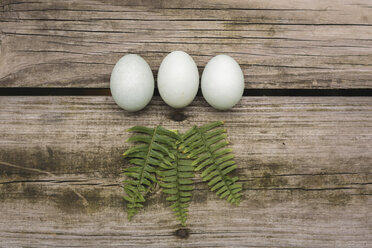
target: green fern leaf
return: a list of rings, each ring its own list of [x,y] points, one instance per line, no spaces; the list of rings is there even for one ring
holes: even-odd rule
[[[165,200],[172,202],[171,207],[176,217],[180,222],[182,226],[185,226],[187,218],[189,202],[191,201],[191,192],[193,189],[193,182],[192,178],[194,177],[192,162],[185,154],[183,154],[176,149],[175,149],[174,153],[174,157],[175,157],[172,161],[172,165],[165,169],[157,172],[161,179],[160,186],[162,187],[165,194],[169,195]]]
[[[174,150],[176,147],[176,142],[179,138],[179,136],[173,132],[165,129],[160,126],[153,128],[138,126],[134,126],[127,131],[139,133],[126,140],[130,142],[140,143],[135,146],[130,148],[123,154],[133,166],[128,168],[124,169],[124,174],[129,179],[123,182],[126,195],[124,198],[127,203],[128,215],[129,220],[137,213],[139,208],[142,208],[145,201],[145,196],[154,186],[157,181],[156,176],[156,171],[159,168],[168,168],[173,165],[171,161],[175,159]]]
[[[203,170],[201,174],[203,181],[207,181],[209,186],[211,187],[211,191],[215,191],[218,196],[222,199],[226,198],[228,202],[238,205],[240,201],[242,187],[241,183],[237,183],[238,178],[228,176],[229,173],[236,169],[236,165],[233,159],[234,157],[231,149],[227,148],[228,142],[225,134],[226,130],[220,127],[224,123],[220,121],[216,122],[213,122],[200,127],[194,126],[182,136],[182,143],[179,147],[179,150],[187,154],[189,158],[193,159],[192,165],[195,171]]]

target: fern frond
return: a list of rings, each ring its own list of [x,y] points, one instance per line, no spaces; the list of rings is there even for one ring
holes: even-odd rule
[[[193,159],[192,165],[194,166],[194,170],[197,171],[203,170],[201,174],[203,181],[207,181],[212,191],[216,191],[216,194],[222,199],[227,198],[228,202],[238,205],[240,201],[242,186],[240,183],[236,183],[239,178],[227,176],[229,173],[236,169],[236,165],[233,159],[235,155],[231,154],[232,150],[225,147],[229,144],[225,134],[226,130],[220,127],[224,123],[220,121],[213,122],[200,127],[194,126],[182,136],[182,143],[179,147],[179,150],[187,154],[189,158]]]
[[[139,208],[142,208],[145,201],[145,196],[148,191],[152,189],[157,181],[156,176],[156,170],[159,168],[167,168],[172,165],[171,160],[175,158],[173,152],[176,147],[176,142],[179,138],[179,136],[173,132],[165,129],[160,126],[153,128],[138,126],[134,126],[127,131],[139,133],[126,140],[129,142],[135,142],[140,144],[130,148],[123,154],[133,166],[124,169],[124,173],[128,178],[128,180],[124,181],[124,190],[127,195],[123,197],[127,201],[128,217],[130,219],[137,213]]]
[[[171,207],[174,213],[174,214],[181,223],[182,226],[185,226],[187,218],[189,202],[191,201],[193,186],[193,182],[192,178],[194,177],[192,162],[185,154],[183,154],[176,149],[175,152],[175,157],[172,162],[172,165],[167,168],[163,170],[159,170],[158,174],[161,178],[160,186],[164,188],[163,192],[170,196],[165,199],[173,203],[172,204]]]

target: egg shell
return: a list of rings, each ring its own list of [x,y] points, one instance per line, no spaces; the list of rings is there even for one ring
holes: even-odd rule
[[[244,84],[244,76],[242,71],[238,63],[231,57],[227,55],[217,55],[210,60],[207,64],[203,72],[201,82],[201,88],[203,96],[210,105],[216,109],[221,110],[225,110],[230,109],[239,102],[243,94],[245,85]]]
[[[154,78],[150,67],[146,61],[140,56],[133,54],[129,54],[122,57],[115,65],[111,74],[110,83],[110,88],[113,99],[120,107],[128,111],[138,111],[144,108],[150,101],[154,92]]]
[[[199,87],[199,73],[196,65],[194,61],[191,56],[186,53],[182,51],[174,51],[166,56],[163,60],[159,68],[157,80],[159,92],[162,99],[170,106],[176,108],[182,108],[188,105],[192,102],[196,95]]]

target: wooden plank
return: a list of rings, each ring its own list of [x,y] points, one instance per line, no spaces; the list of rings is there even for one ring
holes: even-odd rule
[[[166,106],[159,97],[154,98],[145,110],[135,114],[126,112],[118,108],[110,97],[46,97],[0,97],[0,244],[6,247],[98,246],[163,247],[369,247],[372,242],[372,211],[372,97],[245,97],[237,107],[227,112],[219,112],[211,109],[200,96],[187,109],[176,111]],[[239,168],[237,172],[244,184],[244,194],[240,207],[235,207],[219,200],[197,179],[188,222],[188,238],[184,237],[172,215],[161,193],[157,191],[150,197],[148,205],[131,222],[127,221],[120,183],[122,179],[121,170],[128,165],[120,155],[129,146],[124,141],[129,135],[125,130],[135,124],[153,126],[158,124],[183,131],[195,124],[203,124],[212,120],[226,120],[226,126]]]
[[[367,0],[265,1],[254,0],[216,1],[212,0],[194,1],[158,1],[68,0],[64,1],[54,0],[24,1],[16,0],[3,0],[0,4],[0,87],[69,87],[108,88],[111,70],[118,59],[128,53],[137,53],[144,57],[149,63],[155,74],[164,56],[174,50],[184,50],[192,55],[201,71],[209,59],[220,53],[231,55],[239,62],[245,74],[246,88],[371,88],[372,66],[372,2]]]

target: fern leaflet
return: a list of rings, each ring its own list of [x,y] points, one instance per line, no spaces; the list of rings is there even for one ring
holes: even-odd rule
[[[148,191],[152,189],[157,181],[156,176],[156,171],[158,167],[167,168],[172,165],[170,159],[175,159],[175,155],[171,152],[176,148],[176,142],[179,138],[178,135],[160,126],[153,128],[138,126],[134,126],[127,131],[140,133],[131,137],[126,141],[131,142],[141,143],[128,149],[123,155],[131,160],[128,161],[134,166],[124,169],[124,173],[129,179],[123,182],[124,184],[124,190],[127,195],[123,197],[127,201],[128,215],[129,220],[137,213],[139,208],[143,207],[143,203],[145,202],[145,196]]]
[[[222,199],[227,198],[228,202],[238,205],[240,201],[242,186],[240,183],[236,183],[239,178],[227,176],[229,173],[236,169],[236,165],[233,159],[234,156],[231,149],[225,148],[228,144],[224,128],[217,128],[224,124],[219,120],[218,122],[213,122],[200,127],[194,126],[182,136],[182,144],[178,147],[183,153],[187,153],[189,158],[193,159],[192,165],[195,167],[195,171],[203,170],[201,174],[203,181],[207,181],[212,191],[216,191],[216,194]]]

